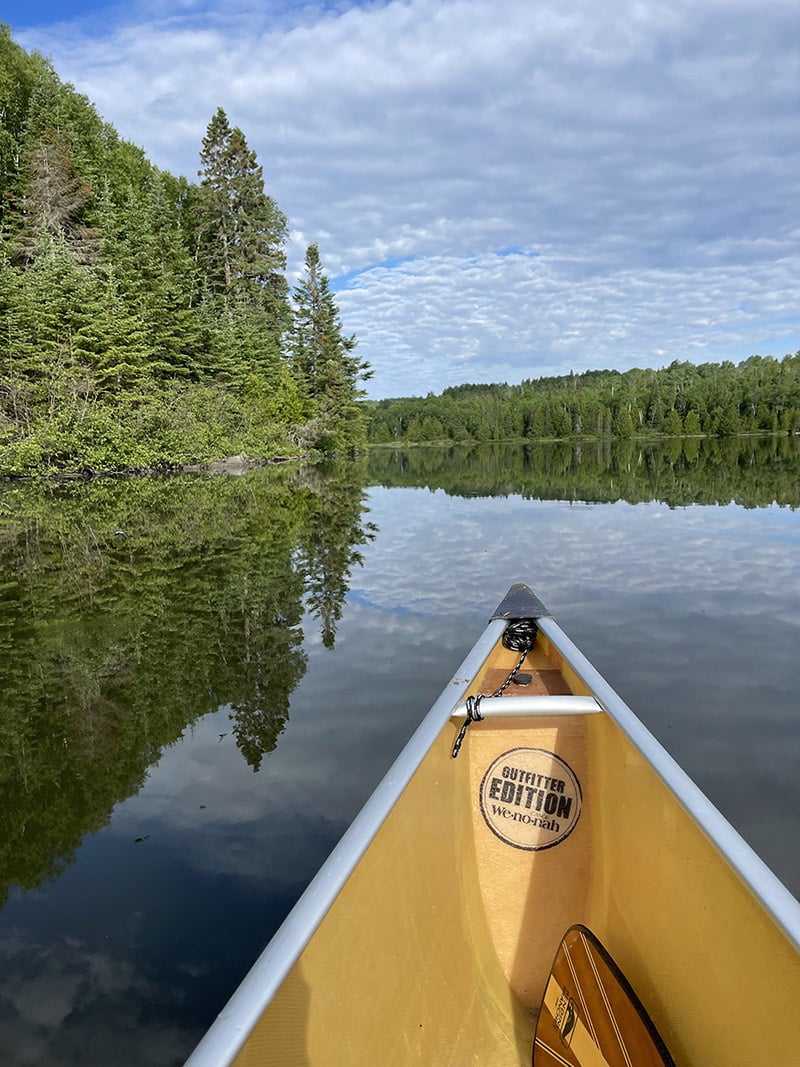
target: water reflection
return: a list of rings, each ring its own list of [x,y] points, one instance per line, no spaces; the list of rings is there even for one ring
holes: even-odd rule
[[[327,646],[331,645],[357,549],[371,534],[362,524],[362,478],[350,467],[346,478],[299,471],[255,472],[248,478],[147,480],[8,489],[3,492],[0,565],[6,578],[0,601],[0,685],[3,693],[0,792],[0,903],[13,887],[29,890],[63,873],[83,835],[104,826],[115,804],[138,791],[162,751],[180,737],[185,727],[225,704],[229,709],[228,729],[247,763],[256,771],[287,722],[290,697],[306,667],[301,621],[306,592]]]
[[[800,437],[779,436],[719,439],[678,438],[655,442],[605,440],[594,443],[519,444],[503,442],[473,446],[421,447],[407,449],[379,448],[370,453],[369,472],[372,482],[388,487],[415,486],[444,490],[454,496],[505,496],[513,494],[528,498],[601,502],[626,501],[630,503],[657,501],[676,507],[698,504],[726,504],[734,501],[746,507],[761,507],[776,503],[793,507],[800,505]]]
[[[264,469],[237,479],[185,478],[48,487],[5,487],[0,494],[0,549],[5,585],[0,593],[0,731],[0,870],[9,902],[0,916],[0,1062],[97,1067],[180,1064],[363,803],[513,580],[530,579],[572,636],[694,777],[796,891],[800,881],[795,848],[800,797],[795,760],[800,526],[797,441],[774,438],[627,448],[497,446],[374,452],[366,464],[330,470]],[[757,812],[742,781],[771,782]],[[716,506],[735,499],[750,508]]]

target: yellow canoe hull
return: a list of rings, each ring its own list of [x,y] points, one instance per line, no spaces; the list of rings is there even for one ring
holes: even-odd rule
[[[537,1016],[556,949],[568,926],[583,924],[597,934],[636,991],[677,1065],[700,1067],[789,1063],[800,1061],[800,952],[791,928],[795,903],[778,887],[778,915],[751,884],[761,870],[742,842],[746,868],[757,872],[746,878],[693,811],[695,794],[678,796],[626,728],[604,709],[597,713],[488,718],[469,727],[458,759],[450,757],[459,722],[446,722],[306,945],[230,1060],[240,1067],[338,1067],[342,1065],[530,1065]],[[523,667],[541,691],[594,695],[584,676],[542,627]],[[497,640],[464,691],[490,693],[519,659]]]

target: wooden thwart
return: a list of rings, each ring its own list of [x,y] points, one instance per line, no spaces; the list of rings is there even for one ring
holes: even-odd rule
[[[559,947],[546,987],[537,1025],[533,1056],[533,1067],[674,1067],[674,1062],[640,1001],[620,970],[600,943],[586,927],[575,925],[568,930]]]

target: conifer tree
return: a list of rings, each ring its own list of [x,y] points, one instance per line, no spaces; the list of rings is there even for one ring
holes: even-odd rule
[[[701,426],[699,417],[697,411],[691,408],[687,413],[684,420],[684,433],[688,435],[699,435],[701,432]]]
[[[13,378],[31,384],[31,403],[43,405],[52,412],[55,405],[63,395],[66,382],[84,374],[81,368],[92,358],[82,349],[81,334],[96,308],[92,275],[77,265],[64,240],[53,238],[49,248],[40,254],[30,268],[15,275],[13,306],[8,316],[8,371]]]
[[[107,187],[99,204],[104,235],[103,263],[99,269],[104,278],[113,279],[117,294],[128,305],[129,313],[136,315],[147,334],[152,352],[148,367],[155,378],[197,378],[200,373],[196,358],[201,346],[199,315],[193,304],[196,293],[196,268],[182,238],[176,205],[168,194],[164,175],[153,167],[139,188],[129,187],[120,207],[115,205]]]
[[[207,276],[212,291],[227,301],[240,299],[266,307],[272,312],[275,330],[279,332],[284,328],[287,288],[284,275],[285,263],[284,245],[287,232],[287,220],[273,199],[264,192],[263,170],[240,129],[231,126],[223,109],[219,108],[211,120],[202,144],[199,194],[197,200],[197,259]]]
[[[151,375],[155,357],[152,334],[143,318],[126,303],[118,287],[113,270],[106,273],[102,283],[96,281],[88,295],[95,298],[90,314],[76,333],[76,348],[80,352],[83,362],[91,372],[97,392],[110,394],[119,401],[120,393]]]
[[[96,231],[87,224],[85,210],[92,192],[75,172],[68,142],[54,130],[49,131],[31,147],[25,162],[23,191],[17,201],[15,246],[17,258],[24,263],[31,263],[39,255],[49,251],[54,241],[63,241],[77,263],[86,264],[96,260],[98,247]]]
[[[322,270],[318,246],[310,244],[305,255],[305,274],[294,290],[294,316],[291,337],[292,365],[302,392],[307,399],[309,415],[319,420],[322,432],[316,444],[325,451],[351,451],[363,446],[365,439],[364,419],[356,401],[364,394],[358,384],[372,376],[368,364],[352,354],[356,344],[355,336],[343,336],[338,310],[327,277]]]
[[[29,56],[11,39],[8,25],[0,24],[0,221],[2,221],[5,210],[15,194],[19,174],[22,140],[31,94],[37,79],[46,67],[46,61],[36,53]]]

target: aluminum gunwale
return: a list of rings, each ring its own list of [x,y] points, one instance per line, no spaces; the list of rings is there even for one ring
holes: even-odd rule
[[[643,724],[551,616],[538,619],[539,628],[586,684],[610,717],[630,740],[747,886],[795,946],[800,950],[800,904],[765,863],[759,857]]]
[[[472,680],[477,674],[506,627],[507,620],[492,619],[474,646],[342,838],[186,1062],[185,1067],[224,1067],[233,1061],[252,1029],[294,965],[446,723]]]
[[[254,1026],[295,963],[448,720],[463,712],[463,695],[506,628],[508,619],[494,617],[343,837],[187,1061],[185,1067],[227,1067],[241,1049]],[[678,765],[560,627],[551,616],[537,615],[538,627],[593,693],[600,708],[593,709],[585,697],[586,711],[604,710],[625,734],[795,946],[800,950],[800,904]],[[504,698],[503,703],[541,700],[535,697]]]

